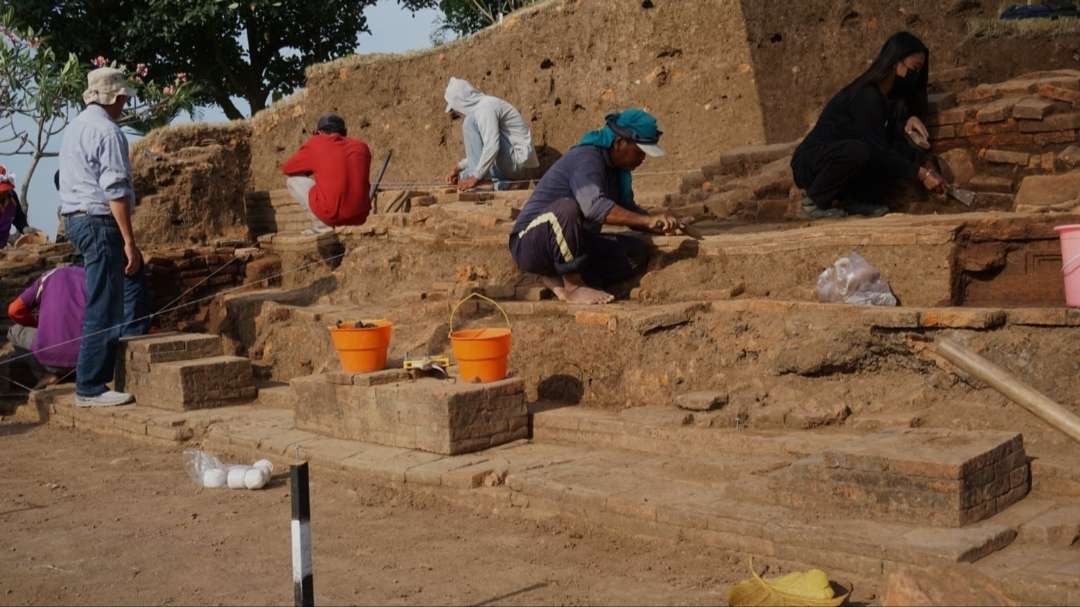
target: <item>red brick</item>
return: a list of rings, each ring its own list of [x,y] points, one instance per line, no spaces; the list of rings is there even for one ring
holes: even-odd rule
[[[987,123],[1000,122],[1005,120],[1011,116],[1015,103],[1014,99],[1008,98],[995,101],[985,106],[976,113],[976,120],[980,123]]]
[[[1000,95],[994,86],[985,84],[981,84],[977,86],[957,93],[957,100],[961,103],[984,102],[998,98]]]
[[[1041,146],[1068,143],[1072,143],[1078,141],[1078,130],[1066,130],[1057,132],[1041,133],[1034,136],[1034,144]]]
[[[1066,114],[1053,114],[1040,121],[1020,121],[1019,125],[1021,133],[1036,133],[1052,131],[1074,131],[1080,127],[1080,111]],[[1075,132],[1073,136],[1075,139]]]
[[[982,135],[990,135],[1015,132],[1018,127],[1017,121],[1011,118],[999,122],[987,123],[981,123],[973,121],[966,122],[961,125],[958,132],[959,136],[966,137],[970,137]]]
[[[607,328],[609,330],[616,330],[618,323],[617,317],[613,314],[608,312],[582,310],[575,313],[575,321],[579,324],[589,326],[595,326]]]
[[[972,189],[979,191],[995,192],[1002,193],[1013,193],[1013,182],[1010,178],[980,175],[976,175],[969,183]]]
[[[1074,105],[1080,105],[1080,91],[1073,90],[1052,84],[1044,84],[1038,87],[1038,92],[1040,96],[1048,99],[1070,103]]]
[[[979,154],[980,159],[990,163],[1005,164],[1011,164],[1021,166],[1027,166],[1030,155],[1025,152],[1010,151],[991,149],[982,149]]]
[[[952,124],[947,126],[929,126],[928,129],[931,141],[934,141],[956,137],[956,128]]]
[[[1052,112],[1054,104],[1045,100],[1036,98],[1026,98],[1016,103],[1013,108],[1013,117],[1018,119],[1041,120]]]
[[[1001,95],[1014,95],[1032,93],[1036,91],[1038,84],[1035,80],[1023,79],[1014,79],[994,85],[994,90]]]
[[[958,124],[963,122],[975,114],[975,109],[969,106],[967,107],[958,107],[940,111],[936,114],[931,114],[927,120],[927,125],[940,126]]]

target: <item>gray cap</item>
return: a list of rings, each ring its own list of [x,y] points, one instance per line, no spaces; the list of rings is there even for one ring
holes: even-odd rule
[[[321,132],[337,133],[342,135],[346,135],[347,131],[344,119],[338,115],[333,113],[326,113],[319,117],[317,124],[316,131]]]

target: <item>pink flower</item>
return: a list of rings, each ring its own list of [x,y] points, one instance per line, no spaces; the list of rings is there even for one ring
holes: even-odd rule
[[[36,37],[33,37],[29,42],[29,47],[32,49],[36,49],[40,46],[41,42],[40,38]]]
[[[167,86],[162,89],[162,93],[166,96],[172,96],[175,92],[175,88],[171,86]]]
[[[136,65],[135,71],[136,75],[140,77],[144,77],[148,75],[148,69],[147,65],[143,63],[140,63]]]
[[[103,56],[99,56],[91,61],[92,65],[99,68],[105,66],[107,63],[107,59]]]
[[[187,82],[188,80],[188,74],[184,72],[180,72],[176,74],[176,78],[177,82],[182,83]]]

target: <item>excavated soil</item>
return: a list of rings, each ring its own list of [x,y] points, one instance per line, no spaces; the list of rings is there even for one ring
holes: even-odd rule
[[[48,426],[40,427],[0,422],[6,471],[0,480],[0,532],[5,537],[0,555],[0,602],[7,604],[292,604],[289,525],[290,501],[287,476],[279,476],[262,492],[196,489],[182,470],[180,452]],[[314,475],[311,484],[313,558],[316,602],[323,604],[717,604],[725,601],[727,585],[744,575],[746,565],[717,550],[690,543],[618,537],[588,526],[550,521],[540,523],[452,511],[434,502],[372,487],[343,484]]]
[[[425,51],[399,56],[360,55],[310,68],[305,91],[258,114],[252,121],[252,189],[281,188],[280,163],[307,138],[318,114],[331,110],[341,113],[355,133],[368,141],[377,160],[394,150],[386,181],[429,181],[440,178],[461,153],[460,124],[445,119],[442,93],[449,75],[466,78],[482,90],[513,102],[530,123],[544,167],[553,162],[587,130],[598,126],[606,113],[628,106],[642,106],[659,116],[668,157],[650,162],[645,171],[680,171],[700,167],[720,152],[740,145],[793,140],[804,133],[830,96],[855,76],[876,54],[884,40],[895,31],[911,30],[931,47],[933,71],[967,65],[974,81],[1040,69],[1075,67],[1074,47],[1064,35],[1028,38],[1023,52],[1015,52],[1020,44],[995,45],[968,33],[970,23],[997,15],[1000,3],[993,0],[912,0],[884,5],[835,0],[810,0],[780,5],[746,0],[713,2],[614,0],[556,0],[510,16],[502,24],[469,38]]]

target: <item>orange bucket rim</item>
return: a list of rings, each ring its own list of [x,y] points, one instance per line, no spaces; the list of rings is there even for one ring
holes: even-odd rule
[[[495,328],[461,329],[450,332],[450,339],[457,341],[484,341],[504,338],[512,335],[511,329],[507,328],[495,327]],[[489,332],[493,334],[484,335]]]
[[[371,331],[393,327],[393,322],[387,319],[358,319],[365,324],[374,324],[374,327],[362,327],[330,325],[326,328],[330,331]]]

